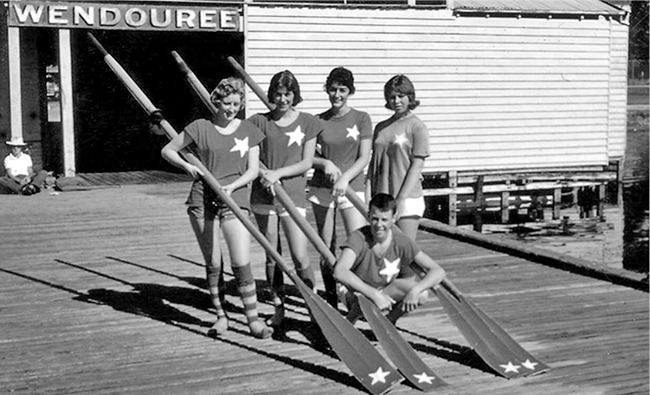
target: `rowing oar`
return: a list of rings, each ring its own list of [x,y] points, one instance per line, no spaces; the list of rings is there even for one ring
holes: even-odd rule
[[[391,322],[380,312],[375,304],[360,295],[360,302],[364,316],[386,353],[407,380],[417,388],[423,391],[428,391],[447,384],[432,371],[407,342],[402,337]],[[317,250],[327,261],[330,266],[334,267],[337,259],[313,228],[297,209],[293,202],[279,182],[273,185],[275,196]],[[264,95],[262,90],[239,63],[233,58],[229,56],[228,60],[253,91],[265,104],[270,111],[274,108]],[[202,99],[214,113],[216,109],[209,100],[209,95],[201,83],[197,81],[192,83],[194,90],[200,94]]]
[[[349,368],[366,389],[373,394],[383,394],[401,381],[401,377],[370,343],[363,343],[365,337],[360,333],[344,318],[321,298],[316,295],[287,265],[279,254],[229,195],[222,189],[220,184],[198,158],[187,150],[181,151],[187,161],[202,171],[204,181],[218,194],[221,199],[233,212],[253,236],[296,285],[323,334],[341,359]],[[101,45],[90,33],[89,35],[95,46],[102,52],[105,61],[147,113],[150,114],[158,110],[118,63]],[[177,133],[167,120],[162,119],[160,125],[171,140],[176,137]]]
[[[470,300],[465,297],[449,280],[445,278],[440,287],[434,290],[447,314],[476,352],[495,372],[504,377],[513,378],[541,373],[550,369],[548,366],[533,356],[519,345],[505,330]],[[345,195],[357,209],[363,213],[367,213],[367,206],[355,193],[348,190]]]

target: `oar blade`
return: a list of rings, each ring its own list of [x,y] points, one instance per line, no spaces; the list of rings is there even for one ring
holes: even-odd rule
[[[347,320],[335,309],[318,296],[298,278],[296,284],[299,290],[324,336],[342,361],[346,364],[355,376],[368,391],[373,394],[384,394],[394,386],[402,382],[403,378],[364,336]]]
[[[451,292],[446,286],[436,289],[436,294],[447,314],[480,357],[489,366],[498,374],[509,379],[523,376],[528,374],[526,366],[531,366],[529,361],[523,360],[509,348],[507,344],[497,337],[491,329],[485,323],[480,315],[476,312],[477,307],[467,303],[467,299],[457,292]]]
[[[506,347],[516,356],[517,360],[516,364],[521,366],[521,375],[525,376],[538,374],[550,370],[550,367],[524,349],[521,345],[517,342],[496,322],[470,300],[461,294],[457,296],[477,315],[501,343]]]
[[[468,342],[471,348],[475,350],[479,357],[496,373],[500,375],[502,370],[499,366],[504,359],[499,357],[488,345],[477,331],[475,327],[476,323],[466,317],[468,315],[463,312],[459,301],[440,287],[436,292],[436,294],[443,308],[451,320]],[[508,375],[503,376],[508,377]]]
[[[435,374],[417,354],[406,340],[402,337],[394,326],[377,308],[374,304],[363,295],[359,295],[358,298],[361,309],[366,320],[377,337],[382,347],[404,377],[414,386],[423,391],[428,392],[447,385],[439,376]]]

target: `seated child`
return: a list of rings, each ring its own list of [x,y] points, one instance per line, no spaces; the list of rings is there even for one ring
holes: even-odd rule
[[[396,212],[397,208],[396,201],[391,195],[380,193],[373,197],[369,205],[368,220],[369,224],[353,232],[342,247],[342,251],[334,270],[334,277],[352,292],[344,292],[344,302],[348,307],[348,319],[354,323],[361,313],[355,293],[361,293],[375,303],[380,310],[389,311],[388,317],[393,323],[402,315],[415,309],[426,297],[428,289],[438,285],[445,277],[445,272],[433,259],[419,249],[416,243],[401,232],[395,224],[398,219]]]
[[[11,152],[4,158],[4,166],[6,174],[4,177],[0,177],[0,194],[16,194],[31,195],[39,192],[48,174],[44,169],[36,173],[33,170],[33,165],[31,157],[27,154],[23,152],[27,145],[23,141],[22,137],[15,137],[5,143],[10,146]]]

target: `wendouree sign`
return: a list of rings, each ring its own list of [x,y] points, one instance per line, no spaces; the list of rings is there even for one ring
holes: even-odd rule
[[[218,31],[240,31],[239,9],[230,7],[215,7],[144,5],[93,3],[31,1],[14,1],[9,3],[8,25],[12,27],[41,27],[131,30],[177,31],[213,32]]]

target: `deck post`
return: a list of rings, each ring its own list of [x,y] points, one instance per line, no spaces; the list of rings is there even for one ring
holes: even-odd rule
[[[473,229],[478,232],[482,232],[482,215],[485,204],[483,196],[483,189],[484,175],[478,175],[477,180],[475,185],[474,196],[474,218]]]
[[[505,191],[501,193],[501,223],[506,225],[509,221],[509,197],[510,195],[508,191]]]
[[[560,219],[561,215],[561,197],[562,199],[561,187],[556,187],[558,188],[553,189],[553,219]]]
[[[454,193],[450,193],[448,196],[448,224],[452,226],[457,226],[457,195]],[[458,176],[456,171],[450,171],[448,174],[448,183],[450,188],[456,188],[458,185]]]
[[[604,221],[604,204],[606,192],[606,189],[605,184],[601,183],[596,187],[598,191],[597,214],[600,221]]]

